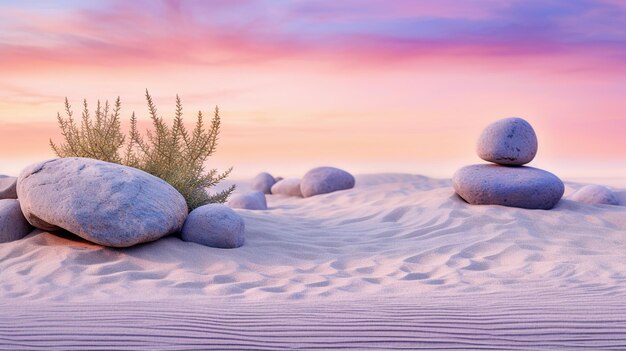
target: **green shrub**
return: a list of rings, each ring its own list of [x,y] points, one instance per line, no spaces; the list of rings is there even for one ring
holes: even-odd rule
[[[51,141],[50,144],[54,152],[61,157],[87,157],[120,164],[122,160],[119,153],[119,149],[124,145],[125,138],[121,130],[121,125],[119,116],[121,107],[121,103],[119,97],[116,101],[112,112],[110,110],[109,103],[106,101],[103,108],[99,100],[95,113],[95,120],[90,119],[90,113],[86,100],[84,100],[82,116],[79,127],[74,119],[70,104],[66,97],[65,102],[65,110],[67,117],[65,120],[58,112],[57,119],[66,143],[58,146]]]
[[[80,125],[74,118],[73,112],[66,97],[65,104],[66,118],[58,114],[57,118],[65,143],[58,145],[50,140],[50,145],[58,157],[87,157],[134,167],[145,171],[166,181],[179,191],[185,198],[190,211],[204,204],[225,202],[234,189],[234,185],[223,191],[212,194],[207,193],[206,189],[214,186],[229,175],[231,168],[219,174],[215,168],[205,172],[204,161],[216,151],[220,125],[219,109],[216,107],[209,129],[205,128],[202,112],[198,112],[195,128],[189,133],[182,122],[183,110],[180,98],[176,95],[176,109],[173,124],[170,128],[157,113],[157,109],[147,90],[146,97],[150,117],[154,131],[148,130],[144,139],[137,129],[137,120],[133,111],[129,135],[125,136],[121,131],[120,115],[121,103],[118,96],[112,111],[107,100],[103,105],[98,101],[94,118],[92,118],[85,99]]]

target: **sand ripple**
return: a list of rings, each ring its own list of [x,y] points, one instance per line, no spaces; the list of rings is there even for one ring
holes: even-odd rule
[[[449,181],[409,175],[360,175],[355,189],[306,199],[268,196],[270,209],[266,211],[239,211],[246,221],[247,241],[244,247],[234,250],[211,249],[171,237],[129,249],[110,249],[91,244],[70,235],[61,236],[37,231],[22,240],[0,245],[0,300],[7,301],[14,299],[32,301],[117,301],[180,298],[198,298],[254,300],[299,300],[377,296],[409,298],[470,293],[585,293],[607,296],[626,293],[626,207],[585,205],[564,200],[552,211],[537,211],[491,206],[469,206],[453,193]],[[569,184],[570,191],[578,185]]]
[[[207,299],[197,300],[122,303],[32,304],[18,307],[0,304],[0,349],[81,350],[113,349],[118,350],[187,350],[191,349],[254,350],[300,349],[309,350],[334,349],[355,349],[454,350],[461,349],[484,350],[626,350],[626,308],[622,298],[572,297],[560,300],[557,305],[551,296],[529,296],[509,300],[506,296],[474,297],[469,304],[465,299],[433,298],[415,300],[397,299],[355,301],[334,301],[311,304],[299,302],[231,302],[218,304]]]

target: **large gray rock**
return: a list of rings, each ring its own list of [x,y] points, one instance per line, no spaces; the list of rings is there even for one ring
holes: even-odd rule
[[[564,186],[561,180],[551,173],[531,167],[509,167],[490,164],[468,166],[460,169],[453,176],[453,186],[457,194],[470,204],[479,205],[499,205],[532,209],[550,209],[556,205],[564,193]]]
[[[36,227],[46,230],[55,230],[62,228],[87,240],[103,245],[117,247],[124,247],[155,240],[180,230],[188,213],[187,205],[183,196],[170,185],[161,179],[134,168],[87,158],[60,158],[32,165],[23,170],[18,179],[17,190],[22,210],[29,222]]]
[[[276,182],[274,177],[268,173],[262,172],[255,177],[252,182],[252,190],[261,192],[265,194],[271,194],[271,188]]]
[[[17,185],[17,177],[12,177],[4,175],[0,175],[0,199],[17,199],[16,183]]]
[[[477,151],[478,155],[481,159],[503,165],[522,165],[528,163],[533,160],[537,152],[538,146],[537,138],[535,132],[532,127],[528,122],[520,118],[514,117],[499,120],[491,124],[484,129],[479,138],[477,146]]]
[[[349,173],[340,169],[332,167],[318,167],[307,172],[302,179],[300,187],[303,196],[306,197],[329,193],[336,191],[350,189],[354,187],[355,183],[355,178]]]
[[[196,208],[188,215],[181,232],[181,236],[182,240],[196,243],[215,248],[237,248],[244,244],[244,238],[245,227],[243,218],[230,208],[220,204],[210,204]]]
[[[302,197],[302,193],[300,187],[300,183],[301,183],[299,178],[288,178],[279,181],[271,187],[271,193],[275,195],[280,195],[291,196]]]
[[[32,231],[33,229],[24,216],[21,210],[19,201],[15,199],[0,199],[0,243],[3,243],[20,239],[24,237]]]
[[[583,203],[601,205],[619,205],[620,203],[618,198],[615,193],[608,188],[604,186],[600,185],[588,185],[581,188],[571,195],[570,198],[571,200]]]
[[[267,210],[267,204],[266,199],[264,193],[259,191],[254,192],[235,194],[231,195],[227,203],[228,206],[232,208],[244,209],[253,210]]]

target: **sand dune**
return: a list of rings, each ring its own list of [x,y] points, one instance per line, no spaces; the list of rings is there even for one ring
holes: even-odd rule
[[[22,306],[41,305],[59,312],[68,303],[78,315],[84,309],[106,310],[105,302],[119,304],[119,317],[132,312],[138,320],[167,305],[158,301],[175,301],[165,311],[189,309],[190,328],[200,328],[211,311],[201,315],[180,301],[226,310],[250,303],[265,306],[281,303],[303,309],[346,301],[336,308],[365,308],[362,301],[380,301],[380,310],[386,317],[369,316],[397,332],[405,344],[426,336],[474,342],[473,328],[499,327],[493,335],[514,341],[531,340],[533,323],[540,323],[537,328],[563,332],[564,339],[550,341],[555,348],[565,340],[582,347],[594,344],[576,341],[580,327],[593,334],[592,321],[616,318],[616,322],[598,326],[603,334],[587,338],[611,346],[626,346],[608,340],[626,339],[624,311],[616,308],[626,295],[626,207],[579,204],[565,199],[551,211],[468,205],[454,194],[449,181],[401,174],[358,175],[355,189],[303,199],[268,195],[268,211],[237,210],[246,219],[246,245],[234,250],[212,249],[172,237],[127,249],[111,249],[92,244],[70,235],[57,235],[35,230],[26,239],[0,245],[0,304],[6,313],[0,319],[5,328],[0,334],[12,335],[25,342],[36,340],[7,326],[17,315],[26,326],[37,310],[21,315]],[[439,325],[434,329],[413,330],[392,317],[404,302],[417,324]],[[319,327],[328,332],[334,320],[351,324],[350,315],[329,318],[309,314],[292,316],[306,324],[319,317]],[[281,327],[271,324],[265,330],[262,319],[251,328],[257,332],[277,332]],[[582,324],[567,324],[567,312],[574,318],[584,318],[585,308],[594,310]],[[442,331],[446,320],[469,331]],[[435,309],[456,306],[445,313],[430,315],[421,306]],[[380,329],[379,343],[396,334]],[[560,318],[541,313],[548,306],[560,314]],[[463,322],[465,309],[480,319]],[[583,184],[567,183],[566,196]],[[344,335],[353,335],[364,326],[358,323]],[[215,329],[227,331],[232,327],[217,323]],[[146,312],[129,301],[143,301]],[[56,334],[61,325],[40,333]],[[626,191],[617,191],[622,201],[626,204]],[[293,318],[272,310],[276,318]],[[97,320],[86,321],[95,328]],[[72,319],[60,312],[60,319]],[[269,312],[255,307],[258,314]],[[388,299],[397,305],[385,305]],[[474,306],[480,300],[484,308]],[[416,339],[402,339],[414,334]]]

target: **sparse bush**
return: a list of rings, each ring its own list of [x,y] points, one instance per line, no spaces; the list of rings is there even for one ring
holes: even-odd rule
[[[90,112],[86,100],[84,100],[82,116],[79,127],[73,116],[73,112],[67,98],[65,100],[65,110],[67,117],[65,120],[58,112],[57,119],[66,143],[57,146],[50,139],[50,144],[54,152],[61,157],[83,157],[92,158],[115,163],[121,163],[122,160],[119,153],[119,149],[124,145],[125,137],[121,131],[120,114],[121,104],[119,96],[111,113],[108,101],[105,101],[104,108],[98,100],[94,121],[90,116]]]
[[[205,189],[214,186],[229,175],[232,168],[220,173],[215,168],[205,172],[204,161],[216,151],[220,125],[219,109],[216,107],[209,129],[205,128],[202,112],[198,112],[195,128],[189,133],[182,122],[183,110],[180,98],[176,95],[176,111],[171,129],[159,115],[151,97],[146,90],[148,109],[154,131],[148,130],[145,138],[138,132],[136,115],[132,114],[129,134],[125,136],[121,130],[120,115],[121,103],[118,97],[111,112],[108,100],[102,106],[99,100],[93,119],[85,99],[80,126],[73,116],[73,112],[66,97],[65,104],[66,118],[58,114],[57,118],[65,143],[58,145],[50,140],[50,144],[54,152],[60,157],[87,157],[134,167],[145,171],[166,181],[179,191],[186,199],[189,211],[208,203],[224,203],[234,189],[234,185],[221,192],[210,194]]]

